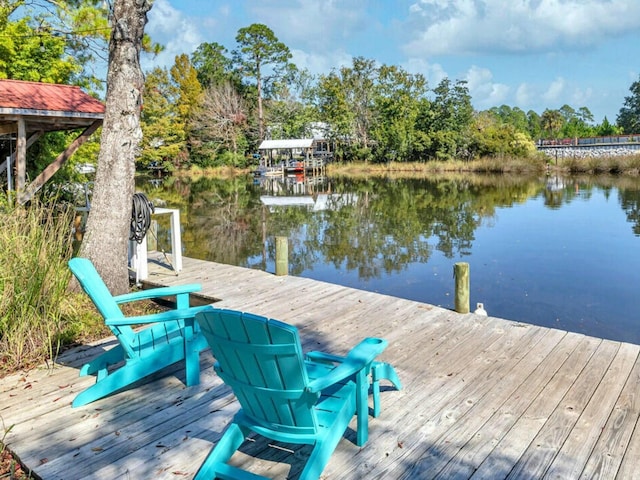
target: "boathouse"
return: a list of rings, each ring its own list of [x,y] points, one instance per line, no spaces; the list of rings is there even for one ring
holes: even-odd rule
[[[278,165],[283,161],[288,162],[292,160],[307,160],[313,158],[314,144],[314,138],[306,139],[292,139],[270,140],[264,140],[258,148],[261,160],[260,165],[266,167],[270,167]]]
[[[11,80],[0,80],[0,141],[4,144],[3,161],[0,165],[0,174],[6,173],[8,190],[17,190],[20,203],[25,203],[61,168],[68,159],[103,123],[105,108],[103,103],[82,91],[78,86]],[[81,133],[27,186],[26,181],[27,149],[48,131],[81,130]]]
[[[311,172],[315,174],[323,171],[326,159],[332,155],[329,144],[326,140],[313,138],[305,139],[264,140],[259,147],[259,166],[256,172],[263,175],[294,173],[294,174]]]

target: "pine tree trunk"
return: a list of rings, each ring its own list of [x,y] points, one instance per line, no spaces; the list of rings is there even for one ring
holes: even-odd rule
[[[106,107],[92,203],[86,231],[79,255],[91,259],[114,296],[129,291],[128,260],[128,250],[129,232],[134,188],[135,160],[142,137],[140,117],[144,80],[139,60],[147,14],[152,5],[152,0],[115,0],[113,8],[113,28],[109,48]]]

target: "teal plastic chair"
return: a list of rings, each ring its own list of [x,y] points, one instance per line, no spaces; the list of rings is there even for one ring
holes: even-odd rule
[[[313,444],[313,450],[299,478],[305,480],[318,479],[353,416],[357,414],[356,444],[364,445],[368,438],[368,392],[373,392],[373,415],[380,413],[380,379],[387,378],[400,390],[401,384],[394,369],[390,364],[373,361],[388,345],[384,339],[366,338],[343,357],[314,352],[304,356],[296,328],[278,321],[247,313],[210,307],[196,315],[196,320],[209,344],[216,361],[214,368],[225,383],[231,387],[241,406],[233,421],[213,448],[195,476],[195,480],[226,479],[252,479],[265,478],[232,466],[227,463],[251,431],[273,440],[293,444]]]
[[[72,402],[73,407],[85,405],[122,389],[143,378],[179,361],[185,360],[186,380],[187,386],[197,385],[199,381],[199,353],[208,346],[194,321],[195,314],[208,306],[189,307],[189,294],[200,290],[200,285],[196,284],[149,289],[113,297],[89,259],[76,257],[70,260],[68,266],[84,290],[91,299],[118,341],[118,345],[95,358],[81,368],[79,376],[96,375],[96,383],[78,394]],[[176,297],[176,309],[148,315],[126,317],[118,305],[125,303],[163,297]],[[134,331],[132,326],[146,325],[147,327]],[[109,368],[122,364],[118,369]]]

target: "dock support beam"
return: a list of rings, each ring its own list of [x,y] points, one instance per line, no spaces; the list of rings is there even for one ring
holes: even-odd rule
[[[469,284],[470,286],[469,275],[469,264],[465,262],[459,262],[454,265],[455,291],[455,311],[459,313],[469,313],[470,309]]]
[[[276,261],[275,274],[278,276],[283,276],[288,274],[288,237],[277,236],[276,239]]]

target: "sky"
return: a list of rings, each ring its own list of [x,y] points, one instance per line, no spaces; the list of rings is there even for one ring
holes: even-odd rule
[[[566,104],[576,109],[588,107],[597,125],[606,117],[613,124],[633,82],[640,79],[640,0],[224,0],[154,0],[146,30],[153,40],[164,45],[166,50],[155,58],[143,58],[143,68],[173,65],[176,56],[185,53],[189,55],[203,42],[217,42],[231,51],[236,47],[235,37],[239,29],[255,23],[266,24],[291,51],[293,63],[300,69],[306,68],[313,74],[326,74],[343,66],[351,66],[353,57],[362,57],[424,75],[431,90],[444,78],[466,81],[476,110],[506,105],[541,114],[546,109],[557,109]]]

